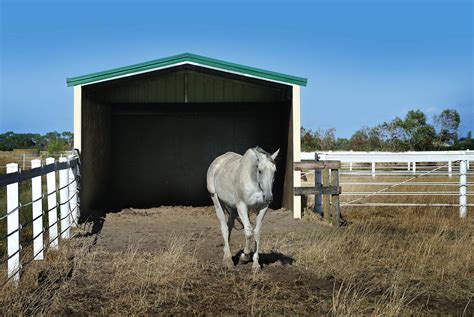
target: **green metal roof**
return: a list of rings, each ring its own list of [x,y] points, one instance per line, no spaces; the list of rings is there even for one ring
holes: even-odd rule
[[[189,53],[185,53],[168,57],[128,66],[121,67],[71,78],[67,78],[67,86],[74,86],[112,79],[123,76],[141,72],[151,71],[158,68],[169,67],[175,64],[188,62],[217,69],[256,77],[264,79],[303,86],[307,85],[307,79],[290,75],[275,72],[228,62],[194,54]]]

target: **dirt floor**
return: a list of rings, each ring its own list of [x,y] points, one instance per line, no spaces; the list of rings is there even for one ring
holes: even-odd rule
[[[204,263],[208,262],[219,265],[222,261],[223,251],[223,241],[218,221],[213,207],[194,207],[175,206],[146,209],[125,209],[118,213],[107,214],[104,224],[97,241],[97,247],[112,252],[124,251],[132,246],[140,251],[158,251],[166,247],[172,235],[184,236],[189,238],[189,246],[195,248],[194,244],[198,243],[198,251],[195,256]],[[281,209],[279,210],[269,210],[264,220],[262,244],[265,244],[265,233],[274,235],[285,234],[296,231],[300,232],[317,230],[321,228],[321,224],[305,221],[297,221],[292,218],[291,212]],[[231,235],[231,250],[235,255],[243,248],[244,236],[241,224],[236,221],[236,226]],[[268,254],[264,253],[261,260],[265,262]],[[280,261],[278,261],[269,266],[279,266]],[[265,245],[264,250],[272,246]],[[287,264],[292,261],[282,260]],[[251,215],[252,223],[255,217]]]

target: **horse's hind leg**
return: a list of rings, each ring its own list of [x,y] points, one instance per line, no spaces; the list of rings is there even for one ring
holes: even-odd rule
[[[228,213],[227,225],[228,229],[228,239],[230,243],[231,234],[232,230],[233,229],[235,225],[235,221],[237,217],[237,212],[236,208],[235,208],[224,206]],[[222,204],[221,205],[222,207]]]
[[[230,251],[229,240],[229,230],[226,221],[225,215],[223,209],[217,196],[217,194],[213,194],[215,195],[211,195],[215,208],[217,217],[220,223],[221,230],[224,241],[224,252],[223,263],[226,267],[231,268],[234,266],[232,259],[232,256]]]

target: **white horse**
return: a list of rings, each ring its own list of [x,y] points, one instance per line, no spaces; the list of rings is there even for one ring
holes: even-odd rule
[[[279,150],[271,155],[258,147],[247,150],[243,156],[232,152],[228,152],[216,158],[211,164],[207,173],[207,187],[214,204],[224,240],[224,253],[223,264],[228,267],[233,267],[233,263],[229,245],[230,236],[237,214],[241,220],[244,227],[245,239],[245,246],[241,257],[242,261],[250,262],[250,243],[253,234],[255,241],[255,249],[253,257],[253,269],[256,271],[260,269],[259,258],[260,237],[262,222],[268,207],[273,198],[272,189],[276,167],[274,161],[278,154]],[[249,210],[257,211],[255,229],[253,229],[249,219]],[[227,223],[223,206],[229,214]]]

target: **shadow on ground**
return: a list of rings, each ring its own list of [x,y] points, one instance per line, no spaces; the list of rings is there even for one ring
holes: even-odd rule
[[[292,265],[295,261],[296,260],[292,257],[285,255],[280,252],[270,251],[272,252],[266,253],[259,253],[259,263],[262,268],[266,265],[269,265],[278,262],[282,265]],[[239,250],[232,258],[234,265],[235,265],[239,264],[240,258],[240,257],[243,253],[243,250]],[[255,252],[251,252],[250,254],[250,258],[252,258],[254,253]],[[251,261],[251,260],[243,264],[246,264],[253,261]]]

